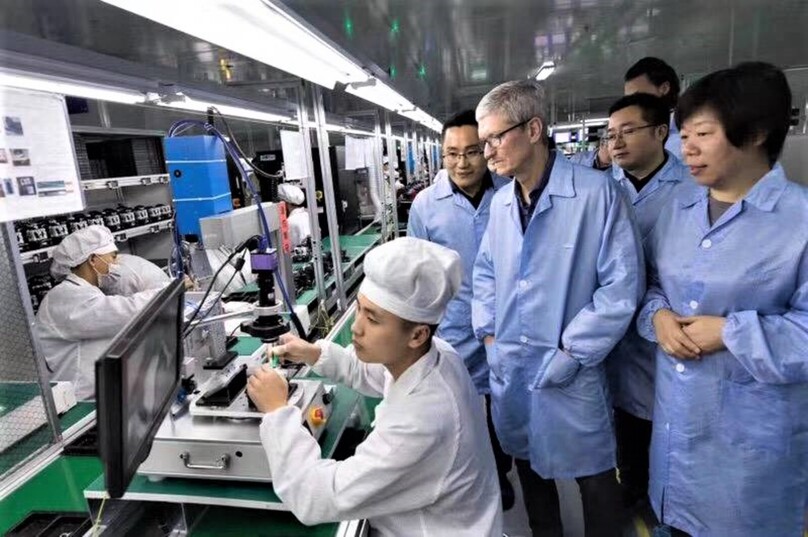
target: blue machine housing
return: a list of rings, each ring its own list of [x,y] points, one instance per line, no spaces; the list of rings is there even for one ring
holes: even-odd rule
[[[201,238],[199,219],[232,211],[232,203],[224,147],[221,141],[215,136],[191,136],[169,137],[164,140],[166,161],[171,180],[171,185],[179,232],[182,236],[193,235]]]

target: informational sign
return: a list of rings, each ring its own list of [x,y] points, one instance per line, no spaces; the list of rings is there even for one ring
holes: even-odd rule
[[[0,222],[10,221],[80,211],[84,209],[84,202],[64,97],[60,95],[9,88],[0,86],[0,200]]]
[[[287,179],[300,179],[307,176],[306,156],[305,152],[303,135],[299,131],[281,130],[280,133],[282,154],[283,152],[285,177]]]
[[[366,168],[375,168],[374,155],[375,147],[373,138],[367,137],[357,137],[346,135],[345,138],[345,165],[347,170],[352,170]]]

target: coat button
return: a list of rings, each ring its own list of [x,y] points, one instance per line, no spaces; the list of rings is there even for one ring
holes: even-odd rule
[[[701,242],[701,244],[702,248],[707,249],[708,249],[712,246],[712,242],[710,239],[706,239]]]
[[[681,363],[677,363],[675,367],[676,371],[680,373],[683,373],[686,369],[685,365]]]
[[[520,288],[524,290],[528,285],[528,281],[526,280],[520,280],[519,285]]]
[[[525,336],[521,336],[520,339],[521,343],[526,344],[528,342],[528,338]]]
[[[689,303],[690,308],[695,310],[696,309],[698,308],[699,304],[697,301],[693,300],[692,299]]]

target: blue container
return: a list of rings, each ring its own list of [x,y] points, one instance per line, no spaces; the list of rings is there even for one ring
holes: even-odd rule
[[[173,200],[177,215],[177,224],[180,234],[201,236],[199,218],[225,213],[233,210],[224,147],[221,141],[216,136],[202,136],[186,136],[166,138],[164,142],[167,167],[170,174]]]

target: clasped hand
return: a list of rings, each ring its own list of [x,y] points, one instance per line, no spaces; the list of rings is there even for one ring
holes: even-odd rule
[[[661,309],[653,316],[653,323],[657,340],[660,346],[665,353],[678,359],[687,360],[699,359],[703,356],[726,348],[722,338],[722,331],[726,321],[725,317],[711,316],[697,316],[685,317],[679,316],[669,309]]]

